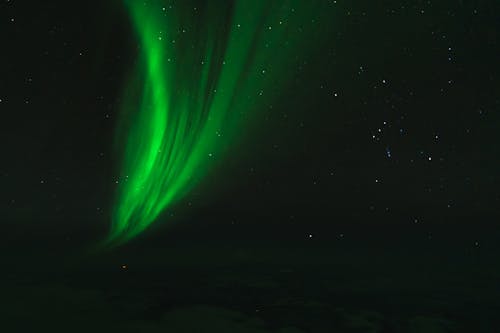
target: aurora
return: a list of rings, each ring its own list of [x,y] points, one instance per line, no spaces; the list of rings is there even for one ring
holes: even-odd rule
[[[193,187],[200,183],[215,164],[224,160],[227,150],[238,143],[242,132],[258,133],[259,116],[286,87],[291,75],[290,67],[300,60],[300,54],[309,48],[311,33],[301,25],[306,20],[314,20],[314,15],[321,12],[319,3],[299,0],[181,1],[147,1],[125,0],[125,4],[137,42],[137,58],[123,93],[122,109],[115,142],[118,159],[118,179],[108,243],[117,244],[126,242],[138,235],[159,218],[160,214],[187,195]]]

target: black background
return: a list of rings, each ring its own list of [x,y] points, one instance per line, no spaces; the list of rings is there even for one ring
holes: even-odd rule
[[[498,143],[500,120],[499,73],[499,4],[495,1],[331,1],[331,17],[323,14],[320,20],[336,20],[326,42],[308,52],[293,71],[294,78],[262,119],[259,131],[250,131],[223,163],[202,184],[135,241],[117,250],[100,254],[88,253],[86,248],[107,235],[117,163],[112,146],[125,76],[133,65],[136,45],[126,13],[118,1],[10,1],[0,3],[0,137],[2,157],[0,166],[3,276],[6,288],[5,316],[18,328],[21,317],[25,325],[49,325],[84,320],[89,327],[118,328],[140,326],[142,331],[169,329],[182,333],[184,316],[206,321],[205,332],[220,326],[219,331],[265,332],[293,326],[306,332],[394,332],[497,331],[498,289],[499,181],[500,149]]]

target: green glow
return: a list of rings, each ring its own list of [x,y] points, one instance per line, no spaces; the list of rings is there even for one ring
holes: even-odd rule
[[[294,70],[289,67],[299,60],[299,54],[305,47],[309,32],[305,31],[303,22],[311,22],[320,10],[319,2],[298,0],[189,1],[153,1],[125,0],[138,40],[138,60],[124,97],[123,114],[117,142],[120,150],[120,174],[109,242],[114,244],[128,241],[148,227],[166,209],[181,198],[206,175],[214,163],[222,161],[225,150],[235,144],[243,129],[252,127],[251,122],[261,110],[267,110],[273,99],[281,93]]]

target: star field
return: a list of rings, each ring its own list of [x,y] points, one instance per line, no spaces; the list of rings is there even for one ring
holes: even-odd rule
[[[37,329],[54,319],[44,310],[38,319],[30,309],[59,309],[65,319],[82,312],[72,299],[89,308],[83,326],[102,321],[105,327],[138,327],[145,332],[197,323],[193,317],[241,332],[393,332],[498,332],[497,310],[500,201],[500,127],[499,3],[495,1],[370,1],[318,0],[316,7],[293,0],[280,11],[262,4],[262,21],[235,14],[219,0],[217,9],[209,1],[147,0],[125,4],[120,1],[81,2],[4,0],[0,2],[1,67],[0,72],[0,139],[3,157],[0,166],[0,219],[3,224],[0,258],[5,271],[3,293],[11,306],[2,311],[12,318],[30,318]],[[155,151],[160,155],[173,146],[163,136],[179,129],[193,136],[180,141],[201,145],[189,169],[180,159],[154,161],[148,190],[132,196],[131,186],[138,178],[155,126],[165,126]],[[157,98],[149,98],[154,83],[178,108],[168,109],[167,116],[180,121],[187,117],[201,126],[170,127],[161,121],[151,121],[152,109],[165,110]],[[111,234],[118,219],[125,227],[115,234],[127,241],[122,247],[97,254],[88,249]],[[169,169],[180,175],[187,169],[197,180],[191,184],[174,177],[179,186],[168,203],[156,200],[172,189],[163,185]],[[231,33],[251,36],[258,30],[253,45],[247,49],[232,48]],[[151,9],[151,20],[134,16],[133,6]],[[151,67],[155,45],[164,56],[158,69]],[[207,135],[201,134],[208,114],[218,119]],[[210,68],[211,85],[200,88],[203,68]],[[129,218],[143,212],[147,228]],[[250,65],[233,66],[240,59],[253,59]],[[220,108],[210,110],[212,98],[219,98]],[[178,156],[192,156],[187,143]],[[144,213],[152,202],[154,214]]]

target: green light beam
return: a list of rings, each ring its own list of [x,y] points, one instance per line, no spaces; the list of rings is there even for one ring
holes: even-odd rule
[[[117,144],[120,158],[119,184],[112,214],[111,232],[108,238],[108,244],[120,244],[128,241],[142,232],[157,219],[160,213],[182,198],[203,178],[216,162],[220,162],[228,148],[236,143],[243,128],[248,130],[259,112],[266,109],[270,103],[284,89],[293,72],[292,66],[303,52],[313,32],[309,31],[315,25],[310,23],[328,2],[296,0],[250,0],[230,1],[216,0],[196,1],[124,0],[138,39],[138,60],[124,95],[122,118],[118,128]]]

